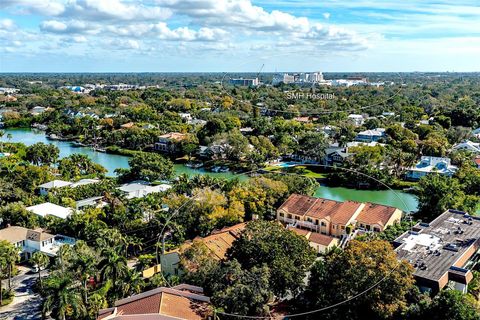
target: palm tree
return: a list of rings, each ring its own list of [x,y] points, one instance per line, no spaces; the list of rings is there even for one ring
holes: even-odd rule
[[[122,290],[123,296],[128,296],[142,292],[143,287],[144,288],[145,284],[144,280],[142,278],[139,273],[134,270],[129,270],[127,276],[125,277],[125,281],[122,281]]]
[[[65,320],[68,315],[76,319],[80,318],[87,312],[77,285],[74,282],[71,277],[64,273],[58,273],[50,276],[45,282],[45,286],[44,290],[45,294],[45,298],[43,302],[42,313],[44,320],[48,312],[54,319]]]
[[[110,279],[112,282],[112,286],[114,295],[118,294],[117,288],[118,280],[126,276],[128,273],[127,259],[121,254],[120,254],[115,250],[111,248],[105,248],[102,252],[103,259],[99,265],[101,277],[102,281],[106,281]],[[114,297],[112,295],[112,300]]]
[[[49,262],[49,257],[45,254],[42,252],[38,251],[34,253],[30,261],[38,267],[38,273],[40,286],[42,289],[43,285],[42,287],[41,271],[43,267],[44,268],[48,266]]]
[[[81,281],[83,290],[83,297],[85,305],[88,301],[88,294],[87,285],[89,277],[96,273],[96,264],[97,258],[94,251],[89,247],[88,247],[84,241],[79,241],[74,245],[74,249],[76,256],[72,268],[80,281]]]
[[[8,246],[6,249],[6,257],[8,277],[8,286],[9,290],[11,289],[11,285],[12,273],[15,266],[15,264],[20,258],[19,253],[21,248],[13,246]]]
[[[10,133],[7,134],[7,139],[10,143],[11,141],[11,140],[13,137],[14,136]]]

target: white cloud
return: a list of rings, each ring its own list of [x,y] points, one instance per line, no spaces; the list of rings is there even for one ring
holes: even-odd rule
[[[182,27],[171,30],[165,22],[160,22],[155,24],[133,24],[122,26],[111,25],[106,28],[109,31],[117,35],[128,37],[135,37],[135,38],[152,36],[163,40],[174,41],[217,41],[227,37],[227,32],[219,28],[210,28],[204,27],[197,30],[191,29],[187,27]]]
[[[118,0],[72,0],[67,3],[64,15],[78,19],[93,20],[101,19],[106,20],[119,20],[124,21],[147,20],[163,20],[169,18],[172,12],[168,9],[156,6],[146,6],[141,3],[135,3]]]
[[[1,19],[0,22],[0,30],[14,30],[16,27],[14,21],[10,19]]]
[[[328,20],[330,18],[331,14],[327,12],[322,14],[324,18]]]
[[[82,33],[95,34],[99,32],[98,27],[94,24],[76,20],[66,21],[66,22],[55,20],[49,20],[43,21],[40,25],[40,30],[46,32],[61,34],[69,34]]]
[[[24,14],[38,14],[48,16],[55,16],[59,15],[63,13],[65,9],[64,4],[58,1],[54,0],[2,0],[0,3],[0,8],[12,8],[18,12]]]

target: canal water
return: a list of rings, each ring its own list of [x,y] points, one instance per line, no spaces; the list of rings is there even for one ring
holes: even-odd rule
[[[111,154],[94,151],[93,148],[77,146],[67,141],[49,140],[43,131],[32,129],[5,129],[5,134],[1,140],[6,141],[23,143],[26,145],[31,145],[39,142],[55,144],[60,149],[60,158],[66,157],[72,154],[77,153],[85,154],[95,162],[105,167],[108,171],[108,175],[113,176],[115,168],[128,168],[128,163],[129,157],[121,155]],[[418,206],[418,200],[414,195],[396,190],[360,190],[337,187],[320,186],[315,192],[315,196],[340,201],[352,200],[354,201],[369,202],[392,206],[399,208],[405,211],[415,211]],[[236,176],[234,173],[229,172],[221,173],[208,172],[201,169],[192,169],[180,164],[175,164],[175,171],[177,175],[185,173],[189,175],[204,174],[222,178],[230,179]],[[11,139],[6,138],[9,133],[11,135]],[[236,175],[242,179],[246,179],[246,177]]]

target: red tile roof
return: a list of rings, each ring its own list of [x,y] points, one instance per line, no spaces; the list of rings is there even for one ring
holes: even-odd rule
[[[100,310],[97,320],[104,319],[114,319],[118,320],[125,319],[132,319],[136,318],[141,319],[150,318],[154,319],[156,314],[160,320],[162,316],[171,317],[178,319],[198,320],[207,318],[210,312],[209,302],[209,298],[204,296],[197,291],[196,287],[188,286],[189,289],[195,289],[194,292],[188,290],[184,290],[180,285],[177,290],[176,287],[170,288],[163,287],[155,289],[117,301],[114,308]]]
[[[361,203],[352,201],[341,202],[325,199],[296,194],[292,194],[282,205],[278,210],[284,210],[289,213],[292,214],[311,217],[317,219],[330,218],[333,224],[345,224],[349,221],[356,211],[361,205]]]
[[[311,242],[319,244],[325,246],[329,246],[335,239],[334,237],[318,233],[312,232],[308,240]]]
[[[311,242],[325,246],[329,246],[335,239],[334,237],[314,232],[307,230],[292,227],[288,229],[290,230],[298,235],[303,236],[310,242]]]
[[[332,219],[332,223],[337,224],[341,224],[346,225],[351,219],[362,204],[362,203],[351,201],[347,201],[342,203],[340,204],[342,205],[337,206],[333,212],[331,212]]]
[[[398,208],[387,206],[369,203],[368,202],[360,213],[357,218],[357,222],[367,224],[378,224],[382,226],[385,226],[391,217]]]

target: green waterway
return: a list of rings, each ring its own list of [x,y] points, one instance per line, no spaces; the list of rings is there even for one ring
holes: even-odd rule
[[[103,153],[95,151],[88,147],[79,147],[70,142],[66,141],[49,140],[43,131],[32,129],[6,129],[2,141],[8,141],[7,134],[11,134],[10,142],[18,142],[30,145],[39,142],[55,144],[60,149],[60,159],[75,153],[79,153],[87,155],[95,162],[105,167],[108,171],[108,175],[115,176],[114,170],[117,168],[128,168],[128,163],[129,157],[121,155]],[[418,203],[417,198],[413,195],[401,191],[391,190],[382,190],[378,191],[372,190],[360,190],[334,187],[320,186],[316,191],[315,196],[340,201],[350,200],[375,203],[397,207],[405,211],[413,211],[417,209]],[[191,176],[197,174],[204,174],[217,177],[230,179],[237,177],[241,180],[248,179],[245,175],[236,175],[230,172],[222,173],[218,173],[208,172],[201,169],[192,169],[180,164],[175,164],[175,170],[178,175],[185,173]]]

